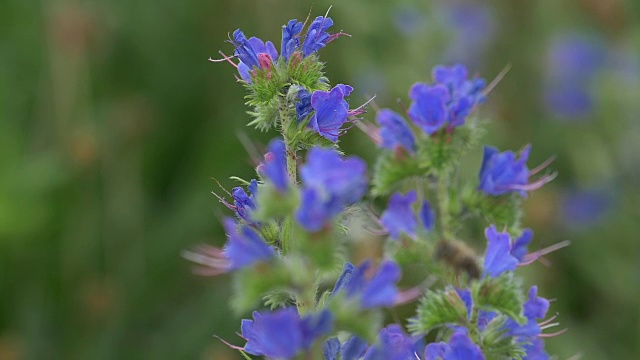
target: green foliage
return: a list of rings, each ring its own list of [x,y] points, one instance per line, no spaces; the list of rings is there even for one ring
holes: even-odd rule
[[[286,266],[282,262],[274,261],[268,263],[262,263],[236,272],[233,281],[234,292],[230,306],[238,315],[256,308],[258,300],[266,296],[268,300],[275,301],[283,299],[280,297],[276,298],[271,294],[284,293],[290,293],[293,291],[291,287],[295,280],[293,278],[295,274],[291,274]]]
[[[444,290],[429,291],[424,295],[417,308],[417,316],[409,320],[408,329],[412,334],[417,335],[426,334],[433,329],[450,324],[466,325],[468,323],[467,314],[467,309],[463,301],[453,288],[448,288]]]
[[[411,178],[424,175],[424,171],[419,165],[415,158],[406,155],[400,157],[391,152],[386,152],[379,156],[375,165],[372,180],[373,188],[371,193],[375,196],[380,196],[387,195],[399,187],[405,181]]]
[[[268,307],[271,311],[277,308],[289,306],[293,304],[294,296],[290,292],[282,290],[275,290],[270,292],[269,292],[263,296],[264,305]]]
[[[514,341],[513,337],[504,336],[505,331],[504,326],[507,319],[506,315],[500,315],[490,321],[479,338],[479,344],[487,359],[502,359],[506,360],[515,359],[521,359],[526,355],[522,347],[523,343]]]
[[[420,166],[426,169],[426,174],[439,173],[447,168],[454,168],[459,164],[461,157],[467,153],[471,148],[477,145],[484,132],[482,129],[477,126],[476,121],[468,120],[464,126],[457,127],[450,131],[444,128],[429,137],[423,135],[418,137],[417,146],[417,155]]]
[[[496,278],[490,277],[484,277],[478,282],[473,284],[472,289],[473,298],[476,306],[482,309],[496,311],[512,318],[521,324],[526,322],[526,318],[522,315],[523,299],[521,281],[517,278],[510,271]]]

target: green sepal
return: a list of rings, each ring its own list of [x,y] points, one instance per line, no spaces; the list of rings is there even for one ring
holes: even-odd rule
[[[505,226],[510,229],[519,227],[523,213],[522,206],[523,199],[519,194],[513,193],[497,196],[488,195],[478,190],[473,191],[467,191],[463,193],[463,203],[468,208],[485,219],[488,224],[494,224],[499,227]]]
[[[475,305],[479,308],[485,310],[496,311],[512,318],[520,324],[524,324],[527,320],[522,313],[524,299],[522,293],[522,286],[520,280],[512,275],[514,274],[509,272],[495,278],[487,276],[483,278],[478,282],[474,283],[472,287],[472,292]]]
[[[483,133],[474,121],[469,121],[463,126],[456,127],[450,131],[445,128],[440,130],[431,136],[420,136],[417,140],[417,156],[421,167],[426,168],[426,172],[430,174],[434,173],[438,173],[445,169],[450,169],[454,168],[459,164],[461,157],[467,153],[471,148],[477,144]]]
[[[298,144],[301,148],[308,149],[314,146],[318,146],[327,148],[331,148],[337,151],[342,155],[343,155],[336,143],[324,137],[312,129],[304,127],[305,128],[300,129],[296,135],[296,137],[298,140]]]
[[[269,307],[270,310],[273,310],[277,308],[284,307],[288,306],[293,304],[294,297],[292,293],[288,291],[284,290],[275,290],[268,293],[263,296],[263,301],[265,306]]]
[[[254,119],[248,123],[247,126],[252,126],[261,131],[265,132],[269,130],[276,125],[278,117],[278,110],[279,110],[277,97],[270,101],[263,104],[255,105],[252,111],[246,112]]]
[[[387,195],[396,189],[401,186],[402,182],[416,176],[423,176],[424,170],[420,167],[416,158],[407,155],[399,157],[393,152],[386,151],[379,156],[375,164],[372,182],[373,186],[372,191],[373,196],[382,196]]]
[[[449,287],[447,289],[436,291],[428,291],[421,300],[417,308],[417,313],[416,317],[409,319],[408,330],[414,335],[423,335],[436,328],[444,326],[448,324],[458,324],[464,326],[468,325],[468,314],[466,306],[464,302],[453,288]]]
[[[257,196],[256,203],[258,204],[257,208],[252,214],[252,218],[258,221],[267,221],[276,218],[287,216],[291,216],[297,207],[299,202],[298,189],[294,186],[289,186],[286,192],[282,193],[277,190],[273,185],[267,182],[266,184],[260,187]]]
[[[288,81],[292,84],[300,85],[306,88],[309,92],[313,92],[317,90],[328,90],[330,87],[328,79],[323,75],[324,63],[320,62],[315,54],[314,55],[308,56],[299,61],[293,57],[285,66],[288,68]]]
[[[231,303],[231,307],[236,313],[240,314],[246,312],[255,308],[259,300],[266,294],[281,291],[290,292],[290,285],[292,282],[291,275],[281,261],[275,260],[268,262],[258,263],[253,266],[239,270],[234,273],[233,282],[234,293]]]
[[[333,296],[328,303],[328,307],[334,316],[335,322],[335,329],[341,331],[346,331],[361,338],[370,343],[375,342],[377,335],[383,324],[383,317],[380,310],[362,310],[360,306],[360,302],[358,298],[353,298],[347,299],[345,295],[341,292]]]
[[[522,346],[524,342],[516,341],[512,336],[504,336],[506,331],[504,327],[508,317],[504,315],[499,315],[488,323],[485,329],[481,334],[478,343],[487,359],[522,359],[526,354]]]
[[[268,221],[263,221],[259,229],[260,234],[265,241],[270,245],[274,246],[279,247],[279,244],[281,235],[281,231],[278,222],[274,220]]]

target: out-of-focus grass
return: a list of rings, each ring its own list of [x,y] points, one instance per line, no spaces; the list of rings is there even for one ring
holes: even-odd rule
[[[218,186],[209,178],[216,177],[227,187],[235,185],[226,176],[252,177],[252,163],[236,136],[243,131],[260,146],[275,134],[261,134],[245,127],[248,118],[243,107],[243,88],[234,82],[234,68],[205,61],[220,49],[231,52],[226,35],[237,28],[279,44],[280,26],[291,18],[306,18],[310,2],[268,1],[153,2],[149,1],[4,1],[0,6],[0,248],[0,359],[90,358],[239,358],[211,336],[215,334],[238,344],[239,316],[228,312],[228,278],[200,278],[191,274],[179,251],[204,241],[220,246],[225,240],[218,221],[228,212],[208,193]],[[570,237],[573,246],[548,256],[552,266],[534,265],[526,270],[529,283],[538,283],[543,296],[557,299],[551,308],[570,332],[547,341],[550,352],[565,358],[582,351],[586,358],[633,358],[638,357],[640,254],[637,240],[638,199],[635,188],[640,179],[638,105],[638,5],[630,1],[502,1],[469,8],[461,1],[450,4],[411,1],[393,2],[356,0],[335,5],[331,12],[337,27],[354,36],[340,39],[322,51],[330,80],[355,85],[352,104],[359,104],[375,93],[377,105],[401,110],[397,97],[407,106],[407,90],[414,81],[427,81],[432,65],[462,60],[475,72],[489,79],[510,63],[511,71],[490,96],[480,115],[491,120],[486,142],[512,150],[533,143],[532,165],[554,154],[559,156],[552,167],[561,174],[554,183],[531,195],[527,203],[527,222],[536,232],[534,243],[541,248]],[[625,63],[613,62],[599,69],[587,85],[595,98],[593,111],[580,121],[562,121],[544,104],[549,49],[557,37],[570,32],[597,37],[608,53],[623,53]],[[574,189],[601,189],[610,200],[596,216],[575,224],[564,205]],[[371,159],[368,140],[354,129],[343,139],[346,150]],[[316,1],[312,15],[324,14],[330,2]]]

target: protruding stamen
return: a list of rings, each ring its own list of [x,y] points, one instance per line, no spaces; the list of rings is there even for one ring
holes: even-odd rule
[[[509,62],[503,69],[485,89],[482,93],[485,96],[489,94],[505,76],[509,71],[511,69],[511,65]]]
[[[529,177],[536,174],[547,167],[549,165],[558,157],[555,155],[553,155],[535,168],[529,171]]]

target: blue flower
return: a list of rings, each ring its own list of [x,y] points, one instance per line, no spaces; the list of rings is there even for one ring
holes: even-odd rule
[[[457,332],[452,335],[447,343],[442,342],[429,344],[425,350],[425,360],[484,360],[485,358],[479,346],[473,343],[467,334],[463,332]]]
[[[603,66],[605,62],[606,50],[599,41],[594,41],[594,37],[587,37],[583,35],[569,34],[563,34],[555,39],[551,44],[548,55],[548,63],[546,68],[548,71],[544,94],[545,105],[549,111],[555,114],[562,120],[576,120],[587,117],[593,110],[595,103],[594,94],[589,89],[597,73]]]
[[[421,342],[419,339],[413,338],[404,333],[401,326],[397,324],[391,324],[382,329],[378,335],[378,342],[370,347],[365,354],[363,360],[401,360],[414,359],[416,358],[415,354],[421,346]]]
[[[454,289],[460,298],[464,303],[467,310],[468,319],[471,319],[471,317],[473,306],[473,301],[471,291],[468,289],[456,289],[458,288]]]
[[[544,349],[544,341],[540,338],[533,338],[530,343],[522,344],[526,354],[523,360],[548,360],[549,356]]]
[[[488,275],[492,277],[496,277],[506,271],[514,271],[519,262],[518,259],[511,254],[511,248],[512,246],[510,237],[507,232],[498,233],[494,224],[485,229],[485,235],[488,241],[487,248],[484,259],[484,276]]]
[[[302,22],[298,22],[296,19],[292,19],[286,24],[288,25],[283,26],[282,33],[281,55],[287,62],[292,54],[299,48],[300,44],[300,37],[299,35],[304,25]]]
[[[529,176],[532,175],[526,165],[530,151],[530,145],[527,145],[520,154],[520,158],[517,159],[515,153],[511,151],[500,152],[495,147],[485,146],[482,166],[479,175],[480,184],[478,189],[489,195],[497,196],[513,192],[516,192],[525,198],[527,191],[534,190],[539,188],[553,179],[554,175],[545,176],[533,183],[529,183]]]
[[[414,189],[403,196],[401,193],[397,192],[392,195],[389,201],[387,209],[382,214],[381,221],[384,226],[389,232],[392,239],[398,239],[402,231],[411,237],[415,237],[415,230],[417,223],[416,218],[411,207],[413,203],[417,200],[417,195]]]
[[[412,100],[408,113],[409,117],[424,131],[430,135],[439,130],[444,124],[448,118],[448,114],[446,105],[450,98],[448,90],[445,86],[441,85],[430,86],[424,83],[416,83],[411,87],[409,95]]]
[[[403,148],[412,155],[416,152],[416,148],[415,139],[411,129],[402,117],[402,116],[389,109],[383,109],[376,114],[377,121],[381,127],[380,130],[380,135],[382,139],[381,147],[393,150],[399,148]]]
[[[525,256],[528,252],[528,247],[527,249],[528,244],[532,241],[533,235],[533,231],[527,228],[523,230],[522,234],[513,242],[512,246],[511,255],[515,257],[521,264],[525,260]]]
[[[265,176],[267,178],[271,181],[276,189],[281,192],[285,192],[288,188],[289,182],[286,165],[286,150],[285,145],[282,140],[274,139],[269,143],[264,165],[261,169]]]
[[[545,317],[551,303],[547,299],[537,296],[537,286],[532,286],[529,291],[529,300],[523,304],[523,314],[527,320],[526,324],[521,325],[512,319],[506,319],[505,328],[510,336],[517,337],[522,342],[527,342],[541,334],[540,326],[537,323],[536,319],[542,319]]]
[[[366,175],[366,164],[361,159],[354,157],[344,158],[334,150],[315,147],[308,152],[306,164],[301,167],[300,174],[304,184],[301,203],[296,213],[296,219],[307,231],[318,231],[328,224],[331,219],[341,212],[344,206],[358,202],[366,191],[368,182]]]
[[[331,331],[333,324],[333,315],[327,310],[300,318],[295,308],[286,308],[272,312],[253,313],[253,320],[243,319],[241,327],[242,331],[242,337],[248,340],[243,350],[250,354],[272,358],[278,358],[289,359],[294,357],[297,353],[310,347],[317,338]]]
[[[327,31],[333,24],[333,20],[329,17],[317,16],[309,27],[302,47],[303,56],[306,57],[326,46],[333,38]]]
[[[299,123],[305,119],[306,119],[309,114],[314,110],[312,106],[311,101],[312,96],[310,92],[304,88],[300,88],[298,92],[298,100],[295,105],[296,107],[297,123]]]
[[[332,294],[336,294],[341,291],[345,291],[347,298],[359,298],[360,306],[364,309],[394,305],[398,293],[396,285],[401,276],[400,268],[394,261],[386,261],[381,264],[377,271],[371,278],[367,279],[365,276],[371,265],[371,261],[366,261],[356,268],[350,263],[345,263],[343,270],[333,289]]]
[[[435,214],[433,210],[428,201],[424,200],[422,204],[420,211],[420,217],[422,222],[425,229],[429,231],[433,229],[435,222]]]
[[[261,39],[254,37],[247,39],[243,32],[238,29],[233,34],[233,43],[235,47],[234,55],[240,60],[240,64],[238,65],[238,69],[241,76],[245,81],[250,81],[250,79],[245,78],[253,68],[268,68],[274,60],[278,58],[278,54],[271,40],[264,43]]]
[[[344,98],[350,95],[353,89],[351,86],[339,84],[329,91],[323,91],[319,90],[312,93],[311,102],[312,107],[316,112],[311,119],[309,124],[319,134],[333,142],[336,142],[340,133],[340,129],[347,120],[349,113],[349,105]]]
[[[338,338],[332,338],[326,341],[322,348],[325,356],[325,360],[357,360],[361,359],[367,349],[368,345],[367,342],[356,336],[351,336],[342,346]],[[339,353],[341,357],[338,357]]]
[[[231,191],[231,195],[233,198],[233,207],[229,208],[234,209],[239,218],[245,221],[250,224],[256,224],[251,218],[251,213],[256,210],[256,204],[255,200],[258,193],[258,184],[254,178],[249,185],[249,191],[252,195],[250,197],[245,190],[240,186],[234,187]]]
[[[275,256],[274,250],[260,238],[258,234],[245,225],[240,225],[240,231],[238,231],[236,222],[231,219],[224,219],[224,226],[228,237],[228,241],[224,249],[224,255],[229,262],[228,266],[228,270],[235,270],[253,265],[254,263],[268,260]]]
[[[486,84],[485,80],[480,78],[475,78],[469,81],[467,70],[463,65],[455,65],[450,67],[438,66],[433,69],[432,77],[436,83],[446,86],[449,91],[450,98],[447,104],[448,112],[448,121],[450,125],[454,127],[463,125],[466,118],[477,104],[483,103],[486,99],[482,92]]]

